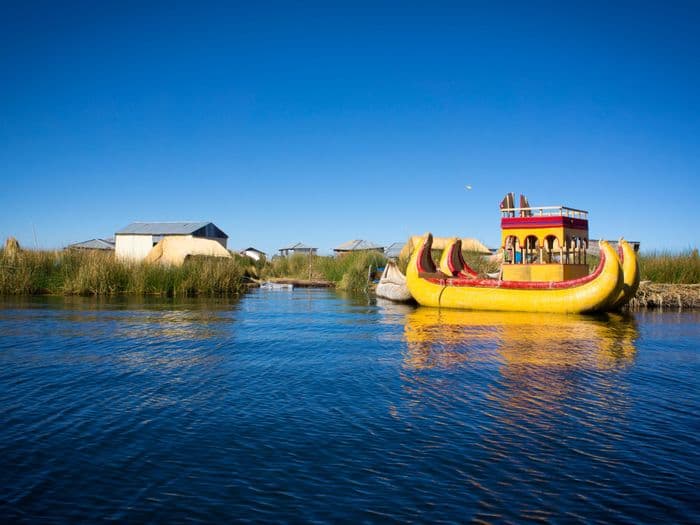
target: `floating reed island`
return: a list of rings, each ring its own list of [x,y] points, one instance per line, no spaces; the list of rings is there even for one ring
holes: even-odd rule
[[[368,282],[372,270],[385,265],[387,259],[378,252],[359,252],[337,257],[300,254],[258,261],[233,253],[231,258],[191,257],[181,266],[119,260],[110,252],[69,250],[44,251],[22,249],[14,238],[9,238],[0,250],[0,295],[106,295],[129,294],[177,296],[217,296],[238,294],[261,281],[291,283],[297,286],[331,287],[352,292],[365,292],[372,289]],[[630,303],[629,308],[700,308],[700,259],[698,249],[676,253],[666,252],[641,253],[639,259],[642,282],[636,295]],[[498,265],[490,258],[467,251],[463,253],[471,267],[482,273],[496,271]],[[399,260],[399,268],[405,273],[407,260]],[[596,258],[589,258],[589,265],[596,265]]]
[[[9,238],[0,252],[0,295],[106,295],[129,294],[177,296],[217,296],[238,294],[260,280],[290,279],[299,284],[330,286],[349,291],[366,291],[368,287],[368,268],[383,265],[386,259],[379,253],[358,253],[335,258],[313,255],[298,255],[258,261],[233,253],[228,257],[190,256],[181,266],[117,259],[113,253],[94,250],[23,250],[14,238]]]
[[[639,288],[635,296],[628,305],[628,309],[653,308],[686,309],[700,308],[700,255],[697,249],[690,249],[678,252],[660,251],[643,252],[638,255],[641,281]],[[598,261],[597,257],[591,256],[588,261],[590,269],[596,266]]]
[[[700,255],[697,248],[676,253],[668,252],[652,252],[640,254],[639,261],[642,282],[636,295],[629,305],[631,309],[647,308],[689,309],[700,308]]]
[[[171,266],[119,260],[110,252],[83,250],[42,251],[21,249],[14,239],[9,239],[0,253],[0,295],[78,295],[155,294],[171,296],[221,295],[236,294],[244,290],[245,264],[240,258],[221,258],[193,257],[183,266]]]

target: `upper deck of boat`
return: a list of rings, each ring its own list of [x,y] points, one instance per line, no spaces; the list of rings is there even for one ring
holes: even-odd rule
[[[564,227],[582,230],[588,230],[588,211],[562,206],[531,206],[527,207],[507,208],[501,208],[501,228],[506,229],[530,228],[553,227]]]

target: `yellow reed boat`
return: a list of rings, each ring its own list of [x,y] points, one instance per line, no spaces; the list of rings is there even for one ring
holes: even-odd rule
[[[407,285],[414,299],[420,304],[426,306],[477,310],[576,313],[598,312],[619,309],[633,297],[639,282],[639,274],[635,250],[625,241],[620,241],[622,265],[614,248],[607,241],[600,241],[600,261],[596,269],[589,275],[586,251],[588,247],[588,215],[586,211],[561,206],[553,207],[531,207],[521,195],[521,207],[513,207],[513,197],[510,193],[501,205],[501,216],[503,263],[498,278],[482,278],[466,265],[462,256],[460,239],[455,239],[445,247],[438,267],[431,258],[432,234],[426,234],[420,246],[413,251],[406,273]]]

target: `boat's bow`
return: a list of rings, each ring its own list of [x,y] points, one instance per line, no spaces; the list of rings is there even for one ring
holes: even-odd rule
[[[640,272],[637,255],[632,245],[623,239],[619,240],[619,254],[623,275],[623,285],[615,300],[610,306],[610,310],[618,310],[628,303],[635,295],[640,283]]]
[[[405,302],[410,301],[412,297],[408,289],[406,282],[406,278],[401,272],[395,262],[389,260],[386,265],[376,289],[376,296],[398,302]]]

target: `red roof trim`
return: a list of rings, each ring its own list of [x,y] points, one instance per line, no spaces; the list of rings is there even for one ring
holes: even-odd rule
[[[501,219],[501,229],[508,229],[539,228],[550,227],[565,227],[582,230],[588,230],[588,221],[584,219],[580,219],[561,216],[547,216],[543,217],[505,217]]]

